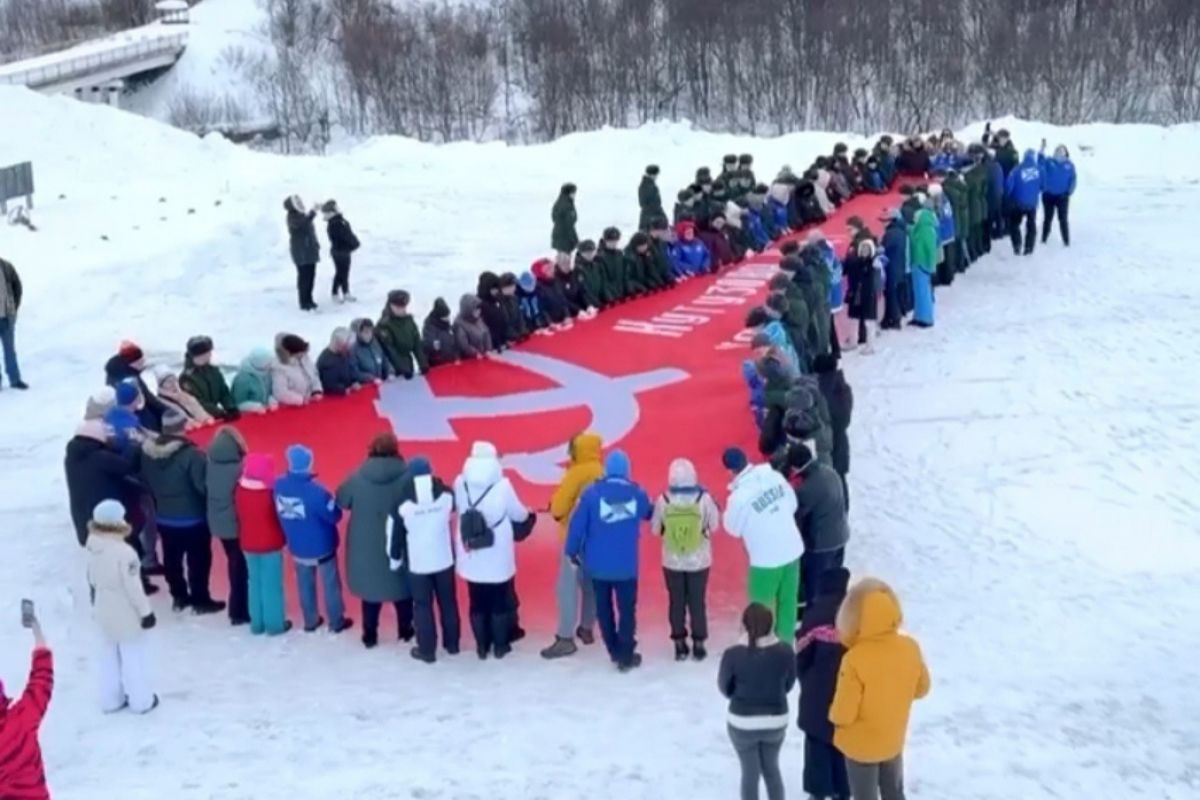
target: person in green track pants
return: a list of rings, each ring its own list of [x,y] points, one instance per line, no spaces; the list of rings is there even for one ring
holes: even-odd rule
[[[735,476],[730,488],[730,496],[724,518],[724,527],[730,535],[742,539],[749,557],[748,591],[750,600],[770,608],[774,614],[776,634],[781,641],[792,643],[795,637],[800,580],[800,558],[803,548],[801,536],[794,517],[797,507],[796,496],[786,479],[767,464],[750,465],[744,451],[731,447],[723,454],[723,464]]]

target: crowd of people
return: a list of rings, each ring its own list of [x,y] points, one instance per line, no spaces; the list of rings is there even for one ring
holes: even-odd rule
[[[1027,230],[1040,199],[1047,211],[1044,240],[1054,214],[1068,244],[1067,208],[1076,178],[1063,147],[1050,159],[1030,151],[1019,164],[1010,137],[988,131],[985,142],[964,147],[950,132],[854,151],[840,145],[798,176],[786,165],[769,186],[756,180],[751,156],[726,156],[717,178],[704,168],[679,195],[668,224],[651,164],[638,189],[641,229],[622,247],[619,230],[606,228],[598,246],[576,235],[575,186],[564,185],[551,211],[553,258],[538,259],[527,274],[481,274],[476,292],[462,296],[455,320],[442,297],[418,329],[406,290],[390,291],[378,322],[363,317],[335,330],[315,361],[307,341],[287,331],[245,356],[231,381],[216,363],[212,338],[197,335],[186,343],[181,371],[149,366],[140,346],[124,341],[105,366],[106,384],[92,395],[64,457],[72,520],[86,559],[100,641],[101,709],[147,713],[160,703],[144,652],[156,620],[149,598],[161,573],[177,612],[228,614],[229,623],[269,637],[289,632],[283,569],[294,569],[304,632],[351,630],[341,581],[359,602],[362,645],[377,647],[383,605],[394,607],[397,636],[422,663],[459,653],[464,637],[455,576],[467,585],[467,626],[480,659],[504,658],[520,638],[516,547],[533,532],[536,516],[504,475],[496,447],[478,440],[453,480],[422,455],[405,459],[393,434],[379,434],[368,445],[361,466],[335,488],[318,481],[314,453],[300,441],[287,448],[282,466],[269,453],[253,451],[234,425],[242,414],[263,414],[498,352],[533,335],[563,329],[617,303],[719,270],[778,243],[782,258],[765,303],[750,312],[751,354],[743,367],[759,432],[760,464],[735,447],[721,458],[731,477],[725,509],[699,481],[694,463],[676,458],[654,495],[637,482],[629,456],[586,431],[570,441],[567,468],[548,508],[560,531],[557,633],[542,657],[567,658],[600,638],[615,668],[625,673],[641,665],[636,636],[640,536],[645,526],[660,539],[670,636],[676,660],[704,660],[708,651],[707,584],[719,529],[741,540],[749,557],[744,643],[723,653],[718,687],[730,700],[729,735],[743,765],[742,798],[756,798],[763,778],[770,798],[783,797],[779,753],[788,723],[787,695],[797,680],[802,685],[799,722],[806,736],[804,790],[816,798],[902,798],[902,749],[910,704],[929,690],[929,678],[915,641],[900,633],[900,603],[887,585],[867,577],[851,587],[844,561],[849,538],[849,437],[853,394],[838,364],[844,349],[871,346],[881,293],[884,328],[933,325],[933,286],[948,285],[1005,234],[1019,253],[1033,251]],[[891,192],[900,181],[904,198],[879,239],[856,217],[844,257],[815,229],[800,244],[795,237],[857,194]],[[318,247],[311,213],[293,196],[285,202],[303,309],[310,310]],[[333,201],[323,205],[337,271],[332,294],[348,302],[350,254],[360,245]],[[229,598],[219,601],[210,594],[213,537],[227,556]],[[844,303],[860,325],[842,342],[833,318]],[[188,434],[207,425],[220,426],[204,450]]]

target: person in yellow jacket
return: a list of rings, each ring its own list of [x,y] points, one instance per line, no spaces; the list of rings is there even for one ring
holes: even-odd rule
[[[590,580],[580,567],[575,566],[564,554],[560,554],[560,562],[556,588],[556,595],[559,617],[555,642],[540,652],[543,658],[554,659],[572,655],[577,652],[576,637],[586,645],[595,642],[593,630],[596,619],[595,597]],[[574,437],[569,446],[569,465],[551,499],[550,513],[560,523],[560,535],[565,542],[571,516],[584,490],[604,475],[602,456],[603,442],[599,434],[584,432]]]
[[[837,615],[836,628],[846,651],[842,659],[835,692],[828,715],[835,728],[834,744],[845,757],[853,800],[904,800],[903,779],[903,752],[912,703],[929,694],[930,677],[917,641],[899,631],[902,620],[901,606],[893,590],[881,580],[865,577],[850,590]]]

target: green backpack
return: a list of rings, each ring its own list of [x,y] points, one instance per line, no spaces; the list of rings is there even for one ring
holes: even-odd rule
[[[663,517],[663,536],[668,552],[677,556],[685,556],[693,553],[701,547],[704,541],[703,518],[700,501],[703,497],[702,493],[694,503],[672,503],[667,500]]]

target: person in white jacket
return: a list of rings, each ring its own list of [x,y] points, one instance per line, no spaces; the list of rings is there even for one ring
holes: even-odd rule
[[[479,657],[485,660],[490,652],[501,659],[510,652],[514,614],[512,585],[516,574],[515,542],[522,540],[532,532],[535,517],[520,500],[511,484],[503,475],[496,448],[489,442],[476,442],[464,464],[462,473],[455,481],[455,506],[459,514],[455,537],[457,572],[467,582],[470,607],[470,621]],[[464,541],[464,519],[478,519],[472,512],[478,512],[487,528],[491,531],[491,543]]]
[[[748,594],[751,601],[760,603],[773,611],[776,627],[776,634],[781,641],[794,641],[800,592],[800,559],[803,549],[802,538],[794,516],[798,507],[795,493],[786,479],[768,464],[749,465],[745,452],[731,447],[724,452],[723,463],[734,475],[723,525],[730,535],[742,539],[749,558]]]
[[[399,508],[399,517],[404,529],[413,602],[417,644],[411,651],[412,658],[429,663],[435,663],[438,637],[433,608],[435,600],[440,618],[443,646],[448,654],[458,654],[460,645],[460,618],[456,594],[451,526],[451,518],[454,508],[454,494],[432,471],[430,461],[418,455],[408,462],[408,478],[403,485]],[[393,549],[392,556],[400,555]]]
[[[276,336],[276,361],[271,365],[272,397],[282,406],[302,406],[323,394],[322,385],[314,363],[309,353],[309,344],[302,338],[290,333],[281,333]]]
[[[126,541],[131,531],[125,520],[125,509],[119,501],[103,500],[95,507],[89,527],[86,548],[88,557],[87,578],[90,587],[94,618],[99,629],[97,653],[101,710],[111,714],[127,707],[136,713],[146,713],[157,707],[159,700],[152,688],[145,631],[155,626],[155,618],[143,587],[139,556]]]

